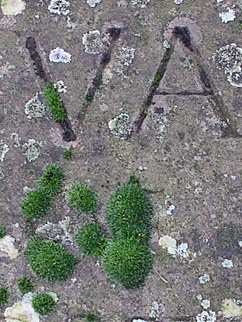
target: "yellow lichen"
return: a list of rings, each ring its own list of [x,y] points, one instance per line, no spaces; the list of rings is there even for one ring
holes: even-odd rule
[[[222,313],[224,318],[235,318],[242,317],[242,306],[237,303],[239,302],[234,299],[225,299],[222,304]]]
[[[4,15],[14,16],[18,14],[22,13],[22,10],[23,12],[26,6],[26,4],[24,1],[20,0],[2,0],[1,7],[2,11]]]

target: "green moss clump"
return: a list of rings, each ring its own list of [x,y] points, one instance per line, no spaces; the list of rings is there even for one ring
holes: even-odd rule
[[[45,85],[43,91],[45,99],[47,103],[49,109],[53,117],[56,122],[63,122],[66,117],[66,111],[65,111],[63,103],[58,92],[52,83],[49,83]]]
[[[0,225],[0,239],[4,237],[5,235],[5,230],[4,226]]]
[[[33,298],[32,302],[32,306],[36,312],[40,314],[41,315],[46,315],[50,313],[53,309],[56,303],[52,296],[50,294],[46,293],[40,293]]]
[[[152,268],[152,257],[151,252],[149,248],[146,244],[137,241],[133,239],[119,239],[114,241],[106,247],[103,257],[103,266],[108,276],[114,281],[119,283],[123,286],[128,289],[134,289],[143,286],[146,278]]]
[[[7,303],[9,299],[9,293],[6,288],[0,286],[0,307]]]
[[[92,256],[97,256],[102,254],[107,243],[102,228],[99,224],[89,223],[80,228],[76,236],[76,240],[79,250],[84,254]]]
[[[137,180],[132,179],[122,186],[117,188],[116,190],[111,196],[107,203],[105,216],[113,237],[114,239],[119,238],[128,238],[133,237],[138,240],[147,241],[148,243],[150,236],[153,211],[153,207],[151,203],[144,190],[140,186]]]
[[[40,218],[45,214],[47,213],[50,208],[52,204],[52,197],[51,195],[46,193],[46,191],[42,190],[34,190],[27,193],[27,194],[21,203],[20,207],[26,222],[29,223],[33,222]]]
[[[67,192],[68,200],[70,204],[80,212],[82,213],[91,214],[95,212],[97,208],[97,199],[96,195],[90,188],[83,184],[76,184]]]
[[[49,281],[66,280],[73,271],[77,262],[73,254],[67,251],[64,247],[59,245],[52,241],[44,241],[36,237],[32,237],[29,241],[26,249],[24,255],[28,262],[33,273],[39,277]]]
[[[32,291],[33,289],[33,285],[30,279],[26,276],[22,276],[22,277],[18,279],[17,284],[17,286],[19,290],[22,294],[25,294]]]
[[[87,313],[86,317],[85,318],[87,322],[96,322],[97,321],[97,317],[92,313]]]
[[[63,155],[63,159],[66,160],[71,160],[73,157],[73,152],[71,148],[69,149],[65,151],[64,151]]]
[[[53,165],[48,165],[45,169],[43,175],[38,179],[37,184],[38,188],[45,191],[49,194],[54,195],[60,191],[63,185],[64,181],[64,175],[60,167],[56,165],[52,164]]]

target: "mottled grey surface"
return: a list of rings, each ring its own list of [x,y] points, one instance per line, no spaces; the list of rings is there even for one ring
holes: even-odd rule
[[[201,312],[215,322],[209,310],[216,312],[217,321],[227,321],[221,312],[224,299],[242,300],[241,290],[242,249],[238,242],[242,239],[241,229],[242,197],[242,137],[241,88],[233,86],[227,79],[227,70],[221,72],[213,58],[219,48],[234,43],[241,48],[241,2],[228,0],[218,3],[211,1],[185,0],[179,5],[172,0],[108,0],[96,1],[72,0],[63,13],[50,13],[48,0],[28,0],[24,12],[15,16],[1,16],[0,73],[1,82],[0,95],[0,224],[4,225],[8,234],[15,237],[20,254],[14,261],[1,255],[0,270],[0,283],[8,286],[11,294],[9,306],[21,299],[14,283],[23,274],[31,274],[22,255],[29,235],[48,221],[56,224],[67,216],[71,218],[69,227],[71,236],[86,220],[68,206],[64,193],[72,183],[80,181],[89,185],[95,190],[100,200],[97,217],[104,225],[105,202],[118,183],[123,183],[133,172],[140,177],[142,186],[148,190],[155,207],[152,242],[154,268],[144,288],[136,291],[128,291],[108,280],[99,262],[94,259],[82,256],[66,237],[62,239],[66,246],[77,255],[79,262],[72,277],[65,282],[47,283],[33,277],[36,290],[41,286],[58,294],[59,302],[54,313],[40,321],[61,322],[82,322],[86,312],[94,312],[104,322],[123,322],[134,317],[146,319],[153,315],[159,321],[202,321]],[[28,231],[18,208],[27,187],[33,188],[45,165],[55,162],[64,169],[66,181],[62,194],[57,197],[54,209]],[[62,130],[45,109],[41,91],[45,83],[26,48],[26,37],[34,37],[46,78],[54,82],[63,81],[67,90],[61,92],[71,126],[77,137],[76,141],[68,142],[62,140]],[[179,244],[188,243],[186,258],[167,256],[161,258],[162,250],[158,243],[159,238],[166,235],[175,238]],[[50,51],[58,47],[71,55],[71,63],[51,62],[49,58]],[[191,38],[192,50],[173,34],[175,26],[188,28]],[[110,121],[121,114],[127,114],[126,123],[110,131]],[[233,9],[237,18],[224,24],[219,16],[227,8]],[[166,68],[153,94],[152,87],[159,66]],[[62,157],[64,150],[69,147],[73,148],[74,160],[64,161]],[[86,103],[85,95],[92,86],[95,90],[92,102]],[[36,96],[38,92],[35,114],[26,103]],[[201,306],[198,294],[212,303],[207,310]],[[209,274],[210,282],[201,285],[198,278],[205,273]],[[222,263],[225,258],[233,260],[233,268],[223,268]],[[102,75],[102,84],[98,87],[92,82],[97,75]],[[171,217],[166,214],[170,204],[176,206]],[[120,35],[112,36],[110,30],[120,30]],[[144,116],[138,132],[136,125]],[[146,105],[149,92],[153,98]],[[2,322],[5,306],[0,313]],[[231,67],[241,65],[233,61]]]

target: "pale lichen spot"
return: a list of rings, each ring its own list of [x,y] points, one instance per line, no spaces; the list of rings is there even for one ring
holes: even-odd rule
[[[9,151],[9,147],[5,142],[4,144],[3,140],[0,140],[0,161],[3,162],[7,153]]]
[[[85,52],[89,54],[99,54],[103,52],[109,47],[110,43],[110,36],[107,34],[101,35],[100,31],[98,30],[93,30],[84,34],[82,38],[82,42],[85,47]]]
[[[25,149],[24,153],[23,153],[26,157],[29,162],[31,162],[35,160],[39,157],[41,151],[42,143],[42,142],[37,141],[34,139],[29,139],[28,142],[23,145],[23,146]]]
[[[20,144],[21,138],[18,133],[11,133],[11,137],[10,135],[11,138],[13,147],[16,148],[20,147]]]
[[[171,237],[172,236],[165,235],[159,239],[159,244],[162,248],[167,250],[168,253],[174,257],[187,258],[188,258],[189,254],[188,248],[188,244],[187,243],[183,243],[177,244],[177,240]]]
[[[48,9],[51,13],[61,15],[61,14],[65,15],[65,16],[69,14],[69,8],[70,4],[69,1],[63,0],[51,0],[50,5],[49,3]]]
[[[205,284],[209,282],[210,281],[210,277],[209,274],[205,273],[198,278],[199,279],[199,283],[201,284]]]
[[[7,256],[11,259],[15,259],[18,255],[18,249],[14,247],[15,238],[12,237],[8,235],[7,235],[0,239],[0,252],[1,252]]]
[[[7,62],[1,66],[0,67],[0,78],[3,78],[4,76],[8,76],[6,77],[10,76],[11,73],[15,70],[15,66],[11,64],[8,62]]]
[[[122,47],[119,51],[116,56],[116,60],[117,62],[115,63],[113,68],[117,75],[121,75],[125,77],[126,79],[127,75],[126,77],[127,70],[129,66],[133,62],[135,55],[135,49],[133,48]]]
[[[222,314],[224,318],[229,319],[235,319],[241,317],[242,317],[242,302],[238,300],[232,299],[225,299],[222,303]]]
[[[206,311],[210,306],[210,300],[206,299],[205,299],[203,300],[202,300],[200,304],[201,304],[201,305]]]
[[[57,48],[51,50],[49,56],[49,58],[50,62],[61,63],[70,63],[71,61],[71,54],[70,54],[62,49],[62,48],[57,47]]]
[[[5,321],[8,322],[24,321],[27,322],[38,322],[40,321],[39,316],[39,314],[35,312],[32,306],[32,303],[33,295],[31,292],[24,295],[22,301],[16,303],[12,306],[7,308],[6,309],[4,313]]]
[[[230,44],[222,47],[217,50],[213,56],[213,58],[216,64],[218,69],[222,70],[227,76],[227,79],[230,84],[235,87],[242,87],[242,48],[238,47],[234,42]]]
[[[2,0],[1,4],[1,8],[4,15],[15,16],[21,13],[25,10],[26,4],[24,1],[20,0]]]
[[[25,105],[25,114],[26,114],[28,119],[36,118],[40,118],[44,116],[46,113],[46,106],[40,101],[39,97],[39,93],[36,93],[36,95],[28,101]]]
[[[146,8],[146,7],[150,2],[150,0],[131,0],[131,4],[138,7],[142,8]]]
[[[60,241],[64,243],[69,242],[73,243],[74,242],[73,237],[71,233],[71,218],[67,216],[62,220],[57,223],[53,223],[49,222],[41,226],[36,229],[36,234],[42,238],[46,238],[57,241]]]
[[[229,259],[224,259],[222,263],[222,267],[225,268],[232,268],[233,266],[233,261]]]
[[[97,4],[101,3],[102,0],[87,0],[87,4],[91,7],[93,8],[96,7]]]
[[[226,7],[226,11],[219,13],[219,17],[220,17],[223,23],[231,22],[231,21],[235,20],[236,16],[235,15],[235,11],[233,9],[227,8]]]
[[[128,138],[130,132],[129,127],[129,115],[125,113],[121,113],[121,114],[109,121],[108,125],[109,127],[109,129],[113,135],[117,136],[119,139],[124,140]]]
[[[215,322],[216,320],[216,312],[215,312],[211,310],[207,311],[203,311],[196,316],[196,322]]]
[[[60,80],[55,83],[54,84],[54,88],[60,93],[66,93],[67,91],[67,87],[64,82],[65,81]]]

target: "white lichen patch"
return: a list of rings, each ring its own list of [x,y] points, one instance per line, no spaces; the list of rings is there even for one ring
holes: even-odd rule
[[[93,8],[96,7],[97,4],[101,3],[102,0],[87,0],[87,4],[91,7]]]
[[[12,141],[13,147],[16,148],[20,147],[20,144],[21,138],[18,133],[11,133],[11,136],[10,137]]]
[[[150,2],[150,0],[131,0],[131,4],[135,6],[137,6],[141,8],[145,8]]]
[[[10,76],[11,73],[15,70],[15,66],[11,64],[8,62],[7,61],[4,65],[0,66],[0,78],[3,78],[5,76]]]
[[[238,47],[235,43],[231,43],[231,44],[224,46],[217,50],[213,57],[214,60],[218,69],[222,70],[227,76],[227,79],[230,84],[235,87],[242,87],[242,48]]]
[[[25,150],[23,154],[24,154],[29,162],[31,162],[37,159],[39,156],[41,152],[42,142],[37,141],[34,139],[29,139],[28,142],[23,145],[23,146]]]
[[[104,73],[103,71],[103,76],[102,81],[104,85],[108,84],[111,80],[113,76],[113,74],[110,68],[105,68]]]
[[[28,293],[23,296],[22,301],[16,303],[12,306],[7,308],[6,309],[4,313],[5,321],[8,322],[15,322],[19,321],[30,322],[38,322],[40,321],[39,316],[39,314],[35,312],[32,306],[32,301],[33,295],[32,293]]]
[[[168,216],[172,216],[174,212],[175,208],[175,205],[171,204],[169,205],[168,206],[166,212],[166,213]]]
[[[65,16],[69,14],[69,7],[70,5],[69,1],[63,0],[51,0],[50,5],[49,4],[48,9],[51,13],[61,15],[61,14],[65,15]]]
[[[183,2],[183,0],[174,0],[174,3],[178,5],[182,4]]]
[[[25,113],[28,119],[36,118],[40,118],[44,116],[46,113],[46,106],[40,101],[39,97],[39,93],[36,93],[34,97],[29,100],[25,105]]]
[[[56,48],[51,50],[49,55],[49,59],[51,62],[60,63],[70,63],[71,61],[71,54],[67,53],[69,52],[64,51],[64,49],[58,47]]]
[[[62,220],[57,223],[53,223],[49,222],[41,226],[36,229],[36,234],[42,237],[58,241],[66,242],[70,241],[69,242],[73,243],[73,237],[70,231],[71,229],[71,221],[70,217],[67,216]]]
[[[233,9],[227,8],[226,7],[226,11],[219,13],[219,17],[221,18],[222,22],[226,23],[231,21],[235,20],[236,16],[235,15],[235,11]]]
[[[241,318],[242,316],[242,303],[240,300],[232,299],[225,299],[222,303],[222,314],[224,318],[228,319],[232,319]]]
[[[178,244],[176,239],[172,238],[171,236],[165,235],[159,239],[159,244],[162,248],[166,249],[168,253],[172,255],[173,257],[188,258],[189,254],[188,248],[188,244],[186,243],[182,243]]]
[[[116,60],[117,60],[116,64],[114,66],[114,71],[119,75],[126,77],[125,73],[126,73],[129,66],[133,61],[135,56],[135,49],[133,48],[122,47],[116,56]]]
[[[124,140],[128,138],[130,132],[129,127],[130,120],[129,115],[125,113],[121,113],[120,115],[109,121],[108,125],[110,130],[112,134],[116,136],[122,140]]]
[[[225,268],[232,268],[233,266],[233,261],[229,259],[224,259],[224,261],[222,263],[222,267]]]
[[[56,81],[58,82],[54,83],[54,88],[60,93],[66,93],[67,91],[67,87],[64,82],[65,81],[59,80],[61,81]]]
[[[238,242],[240,247],[242,248],[242,241],[240,241]]]
[[[110,44],[110,38],[108,34],[101,35],[101,34],[99,30],[92,30],[94,31],[90,31],[84,34],[82,38],[82,42],[85,47],[85,52],[89,54],[97,54],[101,53],[107,49]]]
[[[203,311],[196,316],[196,322],[215,322],[216,320],[216,314],[215,312],[210,310],[211,311]]]
[[[210,300],[206,299],[205,299],[203,300],[202,300],[200,304],[201,304],[201,305],[206,311],[210,306]]]
[[[18,255],[18,249],[14,247],[15,238],[12,237],[8,235],[7,235],[0,239],[0,252],[4,253],[5,254],[11,259],[15,259]]]
[[[149,315],[150,318],[155,320],[159,319],[160,313],[160,306],[158,302],[157,301],[153,301],[153,302],[150,308]]]
[[[210,281],[210,277],[209,274],[205,273],[198,278],[199,279],[199,283],[201,284],[205,284],[209,282]]]
[[[15,16],[21,13],[25,10],[26,4],[24,1],[20,0],[2,0],[1,4],[1,8],[4,15]]]
[[[6,143],[5,144],[3,140],[0,140],[0,161],[3,162],[7,153],[9,151],[9,147]]]

